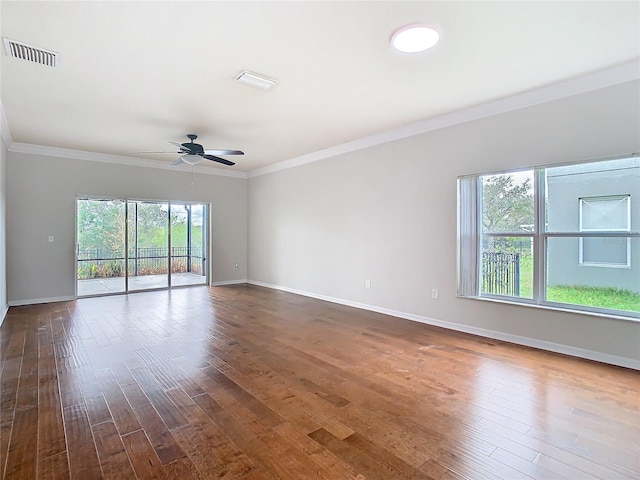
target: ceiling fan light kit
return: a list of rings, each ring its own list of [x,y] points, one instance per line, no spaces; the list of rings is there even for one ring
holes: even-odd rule
[[[184,155],[180,157],[176,161],[176,162],[181,163],[185,163],[189,165],[194,165],[198,163],[201,159],[201,157],[197,155],[187,154],[189,155]]]

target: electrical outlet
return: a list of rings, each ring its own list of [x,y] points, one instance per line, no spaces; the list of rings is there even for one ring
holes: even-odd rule
[[[438,289],[432,289],[431,292],[431,298],[433,299],[437,299],[438,297]]]
[[[370,289],[371,287],[371,283],[370,279],[366,279],[365,282],[365,287],[366,289]]]
[[[53,241],[54,243],[54,236],[48,236],[48,242],[52,243]]]
[[[238,269],[238,265],[236,262],[234,265],[234,269],[238,270],[236,269]]]

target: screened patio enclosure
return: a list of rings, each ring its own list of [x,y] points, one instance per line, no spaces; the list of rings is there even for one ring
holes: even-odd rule
[[[77,296],[87,296],[122,293],[194,285],[208,284],[208,265],[206,252],[208,252],[208,205],[199,203],[78,197],[76,208],[76,262]]]

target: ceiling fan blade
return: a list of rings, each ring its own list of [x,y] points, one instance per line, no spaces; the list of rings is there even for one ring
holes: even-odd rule
[[[157,151],[144,151],[142,152],[133,152],[129,153],[129,155],[133,155],[152,154],[160,154],[173,153],[177,153],[174,151],[169,152],[167,151],[161,151],[163,152]]]
[[[182,144],[176,142],[170,141],[168,142],[176,146],[180,149],[181,152],[190,152],[191,150],[191,149]]]
[[[244,152],[237,150],[214,149],[211,150],[207,149],[203,152],[206,154],[215,155],[244,155]]]
[[[185,163],[182,158],[183,157],[178,157],[176,160],[171,163],[171,165],[176,166],[174,165],[179,165],[183,163]]]
[[[207,154],[202,155],[202,157],[206,159],[210,160],[230,166],[235,165],[235,162],[222,158]]]

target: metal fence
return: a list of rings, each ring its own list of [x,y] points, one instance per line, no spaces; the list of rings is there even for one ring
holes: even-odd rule
[[[490,294],[516,296],[520,296],[520,253],[490,252],[482,252],[482,292]]]
[[[97,249],[78,249],[78,278],[83,279],[105,277],[125,276],[124,260],[124,251]],[[135,253],[131,251],[128,257],[128,263],[129,275],[143,275],[164,274],[168,273],[168,247],[147,247],[137,249]],[[195,274],[202,275],[204,270],[204,259],[201,247],[171,247],[171,273],[179,273],[190,272]]]

